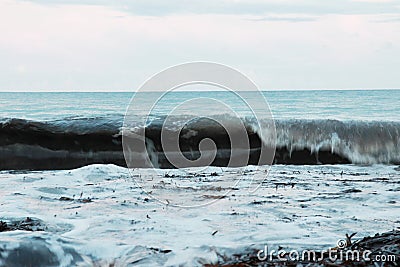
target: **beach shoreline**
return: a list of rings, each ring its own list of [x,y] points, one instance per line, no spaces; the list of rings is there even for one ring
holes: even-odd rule
[[[7,253],[21,246],[35,242],[39,247],[45,246],[61,266],[95,263],[102,267],[111,264],[142,266],[182,265],[186,266],[223,263],[219,255],[240,255],[249,249],[261,250],[266,245],[272,248],[284,247],[290,249],[329,249],[347,233],[357,232],[357,237],[369,236],[398,229],[400,225],[397,214],[399,209],[398,194],[400,190],[400,176],[396,166],[390,165],[359,166],[353,165],[318,165],[308,166],[286,165],[273,165],[267,177],[265,169],[261,170],[256,166],[228,169],[209,167],[200,172],[198,177],[187,179],[189,170],[160,170],[157,181],[160,186],[154,188],[150,195],[144,193],[135,183],[135,178],[127,169],[113,165],[102,165],[98,164],[72,170],[44,171],[0,172],[0,185],[3,189],[0,199],[1,203],[0,220],[10,225],[18,225],[29,217],[40,231],[30,231],[22,227],[15,231],[0,232],[2,252],[0,261],[7,261]],[[258,190],[251,194],[227,182],[240,175],[246,181],[251,178],[267,178]],[[186,203],[205,203],[210,200],[218,200],[213,204],[187,209],[162,204],[154,198],[166,197],[163,187],[168,188],[169,196]],[[152,176],[144,169],[138,169],[134,172],[143,178]],[[169,183],[175,179],[185,185],[184,189],[174,187]]]

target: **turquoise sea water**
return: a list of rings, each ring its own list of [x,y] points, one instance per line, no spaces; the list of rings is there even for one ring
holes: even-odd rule
[[[313,90],[311,91],[268,91],[262,92],[270,106],[272,114],[275,119],[325,119],[348,120],[377,121],[400,121],[400,90]],[[0,118],[19,118],[39,121],[81,117],[96,117],[123,116],[134,93],[126,92],[63,92],[57,93],[39,92],[7,92],[0,94]],[[230,92],[219,91],[187,92],[180,91],[167,94],[154,106],[153,114],[165,115],[175,107],[187,100],[198,98],[213,98],[223,102],[237,111],[247,115],[248,111],[243,101]],[[191,105],[183,106],[183,113],[196,111],[201,115],[203,110],[209,111],[205,105],[196,105],[192,100]],[[244,92],[245,100],[259,96],[253,92]],[[136,106],[139,116],[142,107]],[[150,103],[142,103],[147,106]]]

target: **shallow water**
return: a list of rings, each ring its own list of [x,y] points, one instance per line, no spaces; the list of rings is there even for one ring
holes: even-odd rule
[[[200,176],[188,178],[194,170],[164,170],[155,174],[143,169],[134,170],[132,177],[127,169],[111,165],[92,165],[69,171],[19,172],[4,171],[0,173],[0,220],[7,221],[28,217],[41,219],[47,227],[46,231],[35,232],[17,231],[0,233],[0,265],[17,259],[11,257],[18,249],[22,251],[33,244],[48,256],[62,266],[77,264],[84,266],[115,264],[119,266],[199,265],[203,263],[216,262],[220,254],[230,255],[246,251],[250,248],[263,249],[265,245],[276,249],[280,246],[291,249],[311,248],[322,249],[336,246],[336,241],[349,233],[357,232],[356,238],[400,228],[399,213],[400,170],[394,166],[377,165],[365,167],[350,165],[299,166],[274,165],[267,176],[269,170],[252,166],[236,169],[224,169],[212,167],[197,172]],[[161,204],[151,197],[178,199],[186,203],[202,203],[226,193],[227,195],[213,204],[195,208],[179,208]],[[151,177],[156,185],[150,196],[136,186],[135,177],[149,181]],[[250,193],[242,188],[250,178],[265,180],[257,191]],[[231,182],[240,176],[244,180],[236,185]]]

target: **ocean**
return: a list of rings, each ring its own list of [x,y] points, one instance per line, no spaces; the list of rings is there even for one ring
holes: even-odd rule
[[[170,93],[156,103],[149,114],[146,110],[150,92],[138,96],[143,100],[130,107],[129,124],[124,123],[124,117],[134,93],[31,93],[0,93],[0,266],[200,266],[220,262],[238,255],[255,255],[265,247],[290,250],[315,249],[322,250],[333,247],[348,234],[357,232],[356,238],[399,229],[400,153],[400,90],[306,90],[302,91],[266,91],[262,93],[268,102],[270,111],[263,106],[251,108],[234,94],[221,91],[183,91]],[[202,138],[213,139],[217,148],[210,166],[185,165],[178,169],[167,155],[176,155],[177,151],[164,151],[160,139],[162,124],[168,119],[167,129],[179,135],[179,146],[187,159],[197,160],[203,152],[199,148]],[[195,117],[204,115],[234,124],[236,115],[243,124],[250,146],[239,149],[249,157],[236,166],[230,166],[228,158],[234,153],[230,147],[229,136],[209,120],[200,120]],[[146,165],[127,168],[123,149],[125,130],[136,133],[146,129],[146,152],[150,154],[153,169]],[[274,150],[271,167],[258,164],[263,145]],[[190,99],[216,99],[230,107],[233,112],[227,114],[225,109]],[[245,99],[252,101],[260,99],[256,92],[245,92]],[[265,115],[256,122],[252,116],[254,111]],[[271,136],[270,125],[272,114],[274,130]]]
[[[125,166],[122,144],[123,127],[134,129],[146,129],[147,143],[152,149],[153,166],[164,168],[173,168],[174,164],[167,160],[161,142],[160,132],[163,127],[179,135],[180,148],[169,149],[178,154],[182,149],[187,158],[193,160],[199,157],[199,142],[206,137],[213,139],[218,149],[214,166],[227,166],[232,152],[229,136],[222,133],[225,129],[220,129],[210,121],[200,120],[205,117],[223,124],[239,124],[233,120],[238,117],[242,120],[250,141],[250,160],[235,165],[257,165],[262,143],[275,151],[275,156],[270,161],[276,164],[334,164],[342,163],[365,164],[400,164],[399,128],[400,90],[330,90],[328,91],[267,91],[262,93],[269,105],[248,106],[248,103],[258,103],[259,94],[255,92],[244,92],[241,98],[231,92],[223,91],[184,91],[167,93],[154,103],[148,103],[154,93],[72,93],[1,93],[0,133],[6,136],[0,144],[0,169],[64,169],[80,167],[95,163],[109,163]],[[141,99],[129,105],[132,97]],[[133,167],[142,167],[146,164],[134,164]],[[189,133],[193,138],[182,138]],[[213,104],[209,99],[219,100]],[[191,167],[189,163],[180,167]]]
[[[327,119],[347,121],[355,120],[362,121],[389,121],[398,122],[400,110],[400,90],[298,90],[296,91],[263,91],[263,94],[268,102],[274,118],[278,120],[285,119]],[[17,118],[38,121],[60,120],[74,118],[90,118],[114,116],[123,116],[134,94],[130,92],[0,92],[0,118]],[[235,110],[246,111],[238,100],[231,93],[223,91],[199,92],[189,92],[182,91],[169,93],[157,108],[155,114],[164,114],[184,100],[196,97],[206,97],[222,99],[233,106]],[[251,98],[258,95],[248,91],[245,95]],[[206,107],[199,106],[191,108],[201,110]]]

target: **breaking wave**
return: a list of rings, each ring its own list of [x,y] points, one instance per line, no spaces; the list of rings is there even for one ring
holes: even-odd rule
[[[270,124],[261,122],[257,123],[249,119],[243,119],[249,141],[249,158],[247,163],[252,165],[257,164],[261,145],[276,147],[275,151],[274,164],[342,164],[346,163],[359,164],[400,164],[400,122],[341,121],[335,120],[279,120],[275,121],[276,132],[270,132]],[[0,122],[0,169],[4,170],[17,169],[69,169],[95,163],[110,163],[122,166],[127,166],[122,149],[122,127],[123,117],[115,116],[92,118],[69,118],[62,120],[41,122],[18,119],[5,119]],[[192,160],[199,157],[199,142],[205,138],[211,138],[216,144],[217,152],[212,165],[219,166],[226,166],[230,156],[230,139],[226,131],[219,125],[200,120],[183,125],[184,117],[177,117],[167,129],[171,131],[179,131],[179,142],[181,151],[175,151]],[[164,118],[158,117],[149,122],[145,127],[147,150],[155,166],[162,168],[169,168],[173,167],[165,156],[160,139]],[[133,131],[141,130],[139,126],[133,127]],[[229,121],[229,115],[224,117]]]

